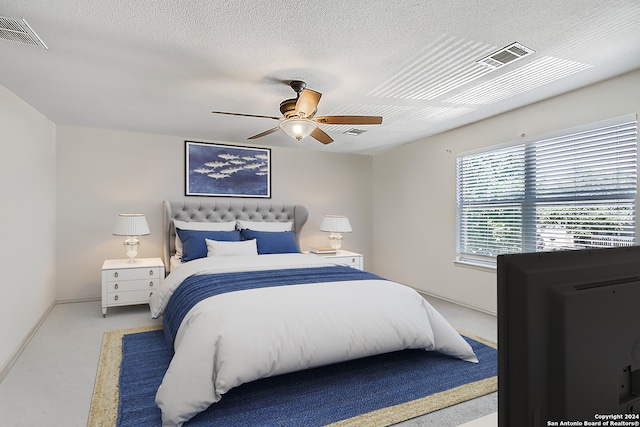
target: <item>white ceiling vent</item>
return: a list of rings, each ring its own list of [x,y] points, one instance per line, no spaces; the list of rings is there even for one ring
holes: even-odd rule
[[[5,40],[25,44],[41,47],[45,49],[49,49],[45,44],[24,19],[14,19],[0,16],[0,40]]]
[[[358,136],[366,131],[362,129],[352,128],[348,130],[343,132],[343,134],[354,136]]]
[[[515,42],[477,61],[477,63],[493,69],[499,68],[505,65],[518,60],[535,52],[534,50],[516,42]]]

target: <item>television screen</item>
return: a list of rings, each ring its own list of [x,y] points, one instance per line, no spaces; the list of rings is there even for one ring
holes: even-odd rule
[[[640,425],[640,246],[606,249],[503,255],[497,259],[498,321],[498,418],[500,427],[527,427],[571,425]]]

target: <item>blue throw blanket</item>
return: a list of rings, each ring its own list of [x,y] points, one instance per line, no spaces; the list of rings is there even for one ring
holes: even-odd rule
[[[381,280],[382,278],[374,274],[344,266],[329,266],[328,267],[302,268],[211,274],[191,276],[184,280],[171,297],[165,309],[163,316],[163,326],[165,337],[169,349],[173,352],[173,343],[179,327],[183,319],[191,309],[199,302],[209,297],[235,291],[288,285],[357,280]]]

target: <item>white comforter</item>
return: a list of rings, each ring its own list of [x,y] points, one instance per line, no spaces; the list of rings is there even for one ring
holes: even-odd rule
[[[178,426],[221,399],[222,395],[234,387],[261,378],[382,353],[411,348],[439,351],[470,362],[478,362],[471,347],[439,313],[415,291],[397,283],[380,280],[364,280],[256,289],[232,292],[208,298],[194,306],[182,322],[174,344],[175,353],[156,396],[156,403],[162,412],[163,426]],[[161,316],[170,296],[183,280],[193,274],[239,271],[326,266],[328,261],[313,255],[287,254],[240,257],[211,257],[190,262],[172,272],[151,300],[152,317]]]

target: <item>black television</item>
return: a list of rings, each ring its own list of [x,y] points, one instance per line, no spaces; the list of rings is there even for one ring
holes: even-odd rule
[[[498,337],[498,427],[532,427],[562,425],[605,425],[614,418],[625,423],[612,425],[640,425],[640,369],[640,246],[614,248],[503,255],[497,257]]]

